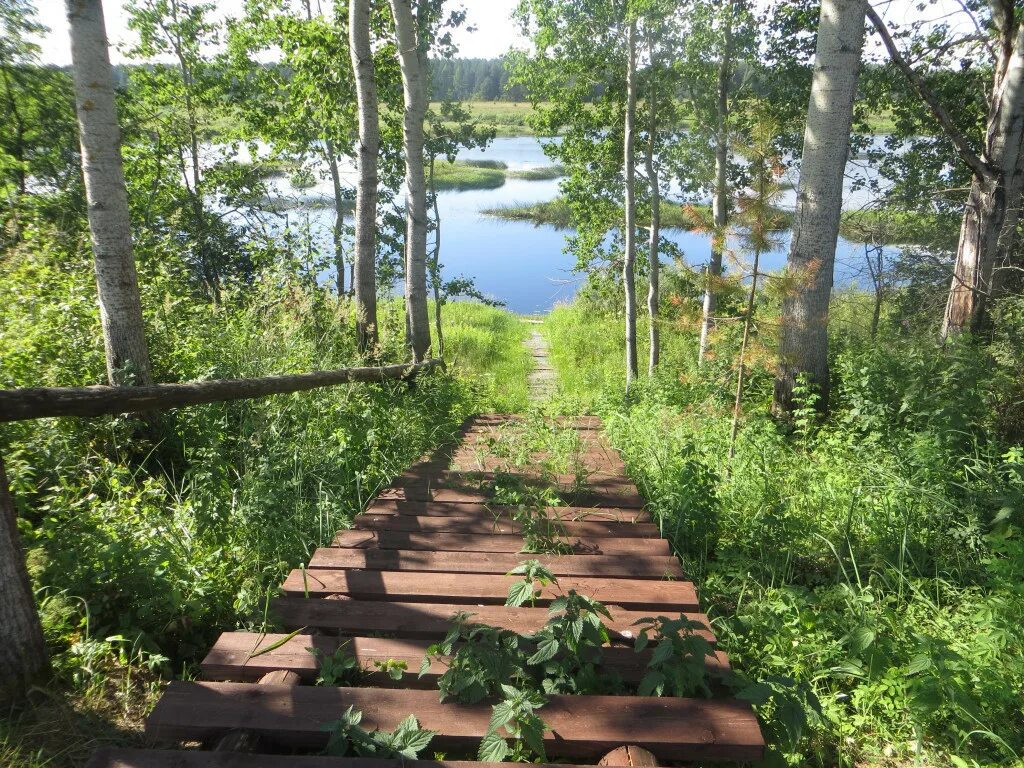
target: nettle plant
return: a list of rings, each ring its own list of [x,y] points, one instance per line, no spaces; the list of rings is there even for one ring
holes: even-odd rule
[[[457,613],[444,640],[429,647],[420,671],[422,677],[436,660],[448,666],[438,683],[442,701],[450,698],[463,703],[476,703],[486,699],[496,699],[488,732],[480,747],[479,760],[486,761],[545,759],[543,741],[546,726],[538,712],[551,694],[615,694],[627,691],[620,676],[602,665],[603,652],[612,639],[604,620],[613,618],[607,608],[595,599],[571,590],[552,599],[546,622],[538,631],[527,635],[472,622],[469,612]],[[681,615],[678,619],[662,616],[645,618],[637,622],[638,631],[634,646],[637,654],[653,648],[637,692],[646,696],[687,696],[711,694],[706,678],[706,658],[715,654],[711,643],[696,632],[704,626]],[[525,560],[506,575],[523,577],[510,585],[506,603],[509,607],[536,606],[545,588],[559,585],[556,576],[538,560]]]
[[[701,623],[681,615],[677,620],[663,616],[643,618],[634,624],[639,628],[634,647],[638,654],[653,644],[653,650],[647,665],[647,671],[638,686],[638,694],[642,696],[657,696],[668,695],[681,697],[704,696],[709,698],[712,694],[707,681],[707,657],[714,657],[715,649],[708,640],[696,632],[704,627]]]
[[[416,717],[411,715],[401,722],[395,730],[390,732],[378,730],[370,732],[360,727],[362,713],[350,706],[338,720],[325,723],[321,728],[330,734],[325,753],[334,756],[345,756],[351,754],[363,757],[374,757],[390,759],[417,759],[420,752],[428,746],[436,732],[420,728]]]

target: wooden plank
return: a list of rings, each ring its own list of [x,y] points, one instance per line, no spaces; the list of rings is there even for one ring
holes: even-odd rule
[[[638,492],[632,481],[619,472],[596,470],[579,475],[563,474],[546,475],[528,468],[517,468],[509,472],[438,470],[439,465],[431,463],[412,467],[393,481],[391,488],[429,488],[478,492],[490,492],[498,481],[514,479],[528,486],[546,487],[553,485],[566,492],[579,490],[596,494],[631,496]]]
[[[388,488],[381,491],[377,498],[413,501],[430,501],[476,503],[486,503],[494,497],[489,491],[480,491],[430,487],[422,485],[402,488]],[[581,492],[559,491],[557,493],[559,500],[568,505],[584,507],[604,507],[608,506],[635,509],[644,509],[645,503],[640,494],[615,494],[587,491]]]
[[[507,506],[485,503],[459,503],[376,499],[369,504],[365,512],[371,514],[396,514],[418,516],[447,516],[470,517],[475,516],[486,520],[508,515],[519,508],[512,506]],[[652,521],[649,513],[644,510],[609,507],[584,507],[567,506],[563,507],[547,507],[543,511],[549,518],[567,521],[584,520],[602,520],[613,522],[645,523]]]
[[[441,517],[363,513],[354,519],[353,527],[360,530],[397,531],[430,533],[440,532],[493,535],[523,535],[523,524],[500,517],[488,519],[470,516],[445,516]],[[596,520],[570,521],[554,521],[550,522],[551,534],[578,537],[649,538],[660,538],[659,526],[649,523],[627,523]]]
[[[206,741],[238,727],[254,730],[265,739],[285,747],[320,749],[328,742],[324,724],[334,720],[350,706],[362,712],[361,726],[368,730],[392,730],[412,712],[423,728],[436,732],[429,750],[475,751],[492,715],[490,704],[467,705],[439,702],[436,691],[319,687],[255,686],[251,684],[173,681],[146,721],[146,735],[161,742]],[[595,760],[624,743],[639,745],[665,760],[756,760],[762,757],[764,745],[755,715],[747,703],[734,700],[593,696],[551,696],[542,713],[549,730],[545,736],[545,748],[550,756]]]
[[[330,595],[345,595],[361,600],[378,600],[412,603],[446,603],[462,605],[504,605],[511,586],[522,578],[518,576],[456,573],[433,573],[426,579],[422,573],[395,571],[344,570],[317,569],[304,571],[292,570],[280,588],[285,595],[319,597]],[[694,585],[688,581],[658,581],[608,578],[562,577],[554,584],[536,587],[538,605],[545,605],[572,590],[607,604],[613,604],[632,610],[675,613],[700,610]]]
[[[437,552],[408,550],[348,549],[336,547],[317,548],[307,567],[315,569],[323,568],[426,572],[456,572],[489,574],[506,574],[526,559],[537,559],[557,576],[618,577],[662,580],[683,578],[684,573],[676,557],[670,556],[633,555],[628,557],[593,555],[589,556],[567,555],[530,555],[519,553]]]
[[[332,546],[364,549],[369,548],[463,552],[521,552],[524,545],[522,538],[514,536],[443,533],[417,533],[393,531],[371,531],[350,530],[338,532]],[[664,539],[564,537],[563,541],[577,555],[620,555],[633,554],[666,556],[670,554],[668,543]]]
[[[370,758],[256,754],[243,755],[192,750],[104,748],[95,753],[86,768],[485,768],[524,768],[524,763],[483,763],[468,761],[405,760]],[[557,764],[531,764],[529,768],[593,768],[561,763]]]
[[[429,639],[442,637],[447,633],[456,614],[462,612],[471,614],[473,622],[525,634],[537,632],[549,618],[548,608],[528,607],[513,608],[490,605],[467,605],[448,603],[422,603],[367,601],[350,599],[309,599],[302,597],[279,597],[272,602],[273,614],[285,629],[322,629],[345,635],[364,635],[382,633],[398,638]],[[652,611],[633,611],[614,606],[606,606],[613,619],[604,621],[613,641],[633,643],[636,622],[651,615]],[[711,624],[704,614],[688,612],[681,614],[707,628]],[[713,643],[716,639],[709,628],[697,632]]]
[[[255,682],[270,670],[284,670],[298,674],[303,681],[313,683],[319,672],[318,656],[313,653],[312,648],[322,657],[331,656],[341,647],[359,662],[366,676],[364,683],[376,687],[391,687],[437,689],[438,679],[447,669],[446,656],[434,661],[422,677],[418,673],[430,641],[371,638],[362,637],[342,638],[323,635],[300,634],[290,638],[286,635],[243,632],[228,632],[222,634],[201,664],[202,677],[209,680]],[[618,673],[625,682],[636,684],[646,672],[650,651],[637,653],[630,647],[603,648],[602,665]],[[375,665],[389,660],[405,662],[408,672],[395,682]],[[720,651],[707,659],[708,672],[713,675],[723,675],[730,669],[727,655]],[[281,646],[270,648],[283,640]]]

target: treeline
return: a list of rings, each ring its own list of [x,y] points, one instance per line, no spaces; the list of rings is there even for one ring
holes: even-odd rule
[[[519,102],[527,100],[529,95],[522,84],[513,82],[505,59],[452,58],[431,60],[430,74],[432,98],[436,100],[482,101],[508,101]]]

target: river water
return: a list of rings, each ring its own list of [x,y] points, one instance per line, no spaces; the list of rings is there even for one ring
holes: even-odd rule
[[[575,258],[564,253],[566,231],[527,222],[509,221],[482,214],[482,210],[508,204],[549,201],[558,195],[558,180],[531,181],[509,177],[504,185],[494,190],[440,191],[438,203],[442,225],[442,261],[445,277],[465,276],[473,278],[478,289],[490,297],[502,301],[512,311],[525,314],[547,312],[557,303],[570,301],[584,279],[573,271]],[[512,171],[551,165],[553,161],[544,155],[542,143],[534,137],[500,137],[485,150],[464,151],[459,159],[503,160]],[[839,239],[835,277],[836,286],[867,283],[864,246]],[[681,249],[687,264],[698,267],[706,263],[711,252],[708,235],[668,229],[664,235]],[[774,271],[784,267],[789,244],[789,233],[780,234],[778,247],[761,255],[761,270]],[[854,191],[853,179],[866,172],[853,161],[848,168],[848,188],[844,204],[848,208],[856,208],[866,203],[866,193]],[[328,231],[334,212],[322,207],[305,208],[312,220]],[[331,183],[325,180],[303,193],[303,197],[320,196],[329,200]],[[730,241],[726,249],[737,252],[735,265],[727,262],[726,269],[738,270],[743,259],[736,242]],[[783,195],[782,207],[792,207],[796,198],[792,189]],[[287,180],[278,180],[278,193],[291,193]],[[343,175],[348,183],[354,182],[354,169],[346,168]]]

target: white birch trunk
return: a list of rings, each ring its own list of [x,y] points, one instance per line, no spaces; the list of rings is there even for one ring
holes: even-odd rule
[[[726,28],[722,57],[719,65],[718,78],[715,153],[715,184],[712,205],[714,229],[709,262],[706,271],[706,280],[698,354],[698,365],[702,364],[706,355],[716,310],[718,282],[722,273],[723,253],[728,212],[728,133],[729,87],[732,74],[731,69],[732,17]]]
[[[865,29],[866,0],[823,0],[817,37],[816,54],[802,155],[799,189],[787,270],[795,284],[783,300],[778,370],[775,385],[773,411],[787,415],[794,408],[793,391],[798,375],[807,374],[820,397],[818,408],[827,412],[829,394],[828,331],[829,306],[843,195],[843,178],[849,150],[853,105],[860,68]]]
[[[403,145],[406,167],[406,238],[405,291],[408,338],[415,362],[426,358],[431,344],[426,281],[427,216],[424,152],[425,137],[423,125],[427,108],[426,53],[422,48],[417,21],[413,14],[412,0],[390,0],[396,28],[396,40],[402,77],[405,104],[403,134]]]
[[[80,134],[83,174],[85,183],[108,378],[111,385],[152,383],[133,248],[120,145],[120,136],[101,0],[67,0],[66,7],[70,30],[76,107]]]
[[[380,140],[379,116],[374,64],[370,38],[370,0],[350,0],[349,9],[350,52],[355,78],[359,120],[359,139],[357,159],[358,175],[355,216],[355,243],[353,259],[353,287],[355,299],[357,337],[360,351],[374,348],[377,343],[376,279],[375,274],[378,185],[378,155]]]
[[[1024,24],[1018,24],[1015,35],[1008,29],[1003,30],[1004,39],[1012,42],[996,65],[991,109],[989,113],[984,156],[990,172],[984,176],[975,174],[965,208],[952,281],[943,320],[942,337],[946,338],[982,328],[993,291],[995,268],[1008,265],[1013,253],[1024,185],[1024,159],[1021,154],[1024,137]],[[1012,18],[1005,18],[1003,24],[1013,24]]]
[[[626,384],[627,390],[638,373],[636,334],[635,260],[636,256],[635,164],[636,80],[636,21],[631,21],[627,29],[627,97],[624,132],[624,168],[625,202],[623,278],[625,297],[626,369]]]
[[[652,376],[659,363],[660,355],[659,302],[659,282],[660,206],[661,202],[659,170],[654,158],[658,134],[657,107],[657,80],[652,78],[650,93],[648,95],[648,142],[645,165],[650,187],[651,218],[648,251],[649,286],[647,300],[648,313],[650,325],[649,334],[649,358],[648,373]],[[650,50],[652,71],[657,65],[652,43]]]

